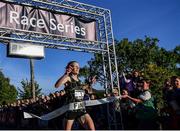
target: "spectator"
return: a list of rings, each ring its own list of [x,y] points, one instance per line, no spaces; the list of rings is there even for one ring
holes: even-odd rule
[[[122,98],[130,99],[132,101],[137,104],[136,109],[136,117],[138,121],[138,129],[157,129],[157,124],[156,122],[157,114],[153,100],[153,98],[150,91],[150,81],[146,79],[143,79],[142,81],[143,85],[142,90],[143,88],[143,92],[137,97],[139,98],[134,98],[128,95],[122,95]]]
[[[134,70],[132,76],[132,82],[134,91],[133,92],[131,95],[132,97],[136,97],[139,96],[140,91],[139,88],[139,82],[143,79],[142,76],[141,76],[139,71],[138,70]]]
[[[121,115],[122,113],[122,120],[125,131],[127,128],[128,130],[133,129],[135,129],[136,122],[133,110],[135,106],[135,104],[129,99],[121,99],[120,103],[121,113],[122,111]],[[128,95],[128,91],[124,89],[123,91],[122,89],[122,95],[125,96],[123,95]]]
[[[162,90],[163,93],[164,107],[160,110],[161,118],[162,129],[172,129],[173,121],[172,123],[173,119],[172,117],[173,115],[173,110],[170,103],[171,102],[173,97],[174,91],[170,77],[169,79],[166,79],[164,83],[164,86]]]
[[[172,77],[172,83],[174,90],[172,101],[171,100],[170,104],[174,112],[173,117],[174,121],[173,119],[173,128],[176,129],[180,129],[180,77],[174,76],[176,77]]]
[[[126,86],[125,86],[128,91],[130,94],[131,96],[131,94],[134,90],[132,78],[131,74],[127,74],[126,76],[123,72],[122,76],[123,75],[124,80],[126,84]]]
[[[141,79],[142,79],[138,70],[134,70],[132,76],[133,86],[135,90],[137,87],[137,85],[140,80]]]
[[[171,79],[166,79],[164,83],[163,92],[163,98],[165,102],[166,103],[164,103],[166,107],[169,106],[171,99],[172,101],[172,97],[173,91],[174,93],[173,87],[171,83]]]
[[[90,93],[90,99],[93,100],[97,99],[97,98],[96,94],[92,93],[91,95]]]

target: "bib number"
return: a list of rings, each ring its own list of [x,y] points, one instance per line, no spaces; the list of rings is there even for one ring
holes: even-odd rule
[[[75,93],[74,94],[76,99],[79,100],[83,100],[84,96],[84,94],[85,94],[83,90],[75,90]]]
[[[85,108],[85,106],[84,102],[76,102],[78,103],[74,103],[74,110],[76,110]]]

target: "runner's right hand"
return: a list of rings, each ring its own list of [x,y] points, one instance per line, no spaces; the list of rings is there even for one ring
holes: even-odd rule
[[[73,68],[71,67],[73,66],[68,66],[70,67],[66,68],[66,70],[65,74],[68,75],[71,73]]]

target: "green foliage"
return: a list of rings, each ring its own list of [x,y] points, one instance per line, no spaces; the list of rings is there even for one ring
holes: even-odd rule
[[[104,98],[105,91],[104,93],[104,91],[98,91],[94,94],[96,95],[98,99]]]
[[[9,103],[15,101],[17,97],[18,93],[15,87],[16,86],[11,85],[10,83],[10,79],[5,77],[3,73],[0,71],[0,102],[1,104],[5,102],[5,103]]]
[[[26,79],[25,81],[24,79],[21,81],[22,89],[18,88],[19,93],[19,97],[23,99],[32,98],[32,95],[31,82],[30,82]],[[34,86],[35,84],[35,95],[37,96],[41,95],[41,92],[42,88],[39,88],[39,84],[37,84],[36,80]]]
[[[80,76],[82,76],[86,78],[87,79],[88,79],[90,72],[89,67],[85,66],[84,67],[80,69]]]
[[[116,47],[116,51],[118,60],[118,67],[120,71],[129,71],[127,72],[134,70],[132,69],[136,69],[141,70],[145,68],[147,64],[150,64],[155,58],[156,54],[158,50],[158,48],[157,44],[158,40],[156,39],[151,39],[147,37],[146,38],[145,40],[138,39],[132,42],[129,42],[128,39],[124,39],[118,43],[117,43]]]
[[[176,46],[174,50],[173,51],[177,61],[176,62],[180,64],[180,46]]]
[[[88,65],[90,66],[85,66],[82,68],[81,68],[80,72],[81,76],[85,77],[87,80],[89,76],[95,76],[95,75],[97,76],[100,83],[101,83],[102,85],[103,81],[101,78],[103,75],[102,57],[101,54],[95,54],[93,60],[92,58],[89,62],[88,60]]]
[[[163,107],[162,90],[162,89],[165,79],[170,78],[170,77],[175,75],[176,73],[171,71],[166,68],[158,66],[154,64],[151,64],[147,65],[147,66],[143,72],[144,76],[143,77],[148,79],[151,80],[151,89],[152,93],[156,100],[157,104],[157,106],[159,109]]]
[[[176,58],[176,61],[177,65],[175,65],[179,68],[176,68],[176,72],[178,73],[176,73],[179,77],[180,75],[180,46],[176,46],[174,50],[173,51]]]

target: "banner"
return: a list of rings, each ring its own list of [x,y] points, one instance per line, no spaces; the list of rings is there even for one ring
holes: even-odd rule
[[[42,120],[50,120],[57,117],[61,115],[67,111],[71,110],[71,111],[73,110],[82,109],[86,106],[92,106],[104,104],[112,102],[117,99],[119,99],[122,97],[118,96],[116,97],[112,97],[104,98],[96,100],[87,100],[83,102],[84,103],[82,107],[82,104],[81,104],[82,102],[77,102],[71,103],[67,105],[64,105],[64,106],[57,109],[47,114],[40,116],[35,115],[31,113],[23,112],[24,117],[25,119],[34,118],[38,118]]]
[[[23,30],[28,31],[33,31],[43,33],[59,35],[70,38],[77,38],[86,39],[92,41],[96,41],[96,21],[91,19],[88,19],[84,17],[70,15],[57,13],[57,12],[50,11],[29,6],[20,5],[9,3],[4,2],[0,2],[0,27],[10,28]]]

